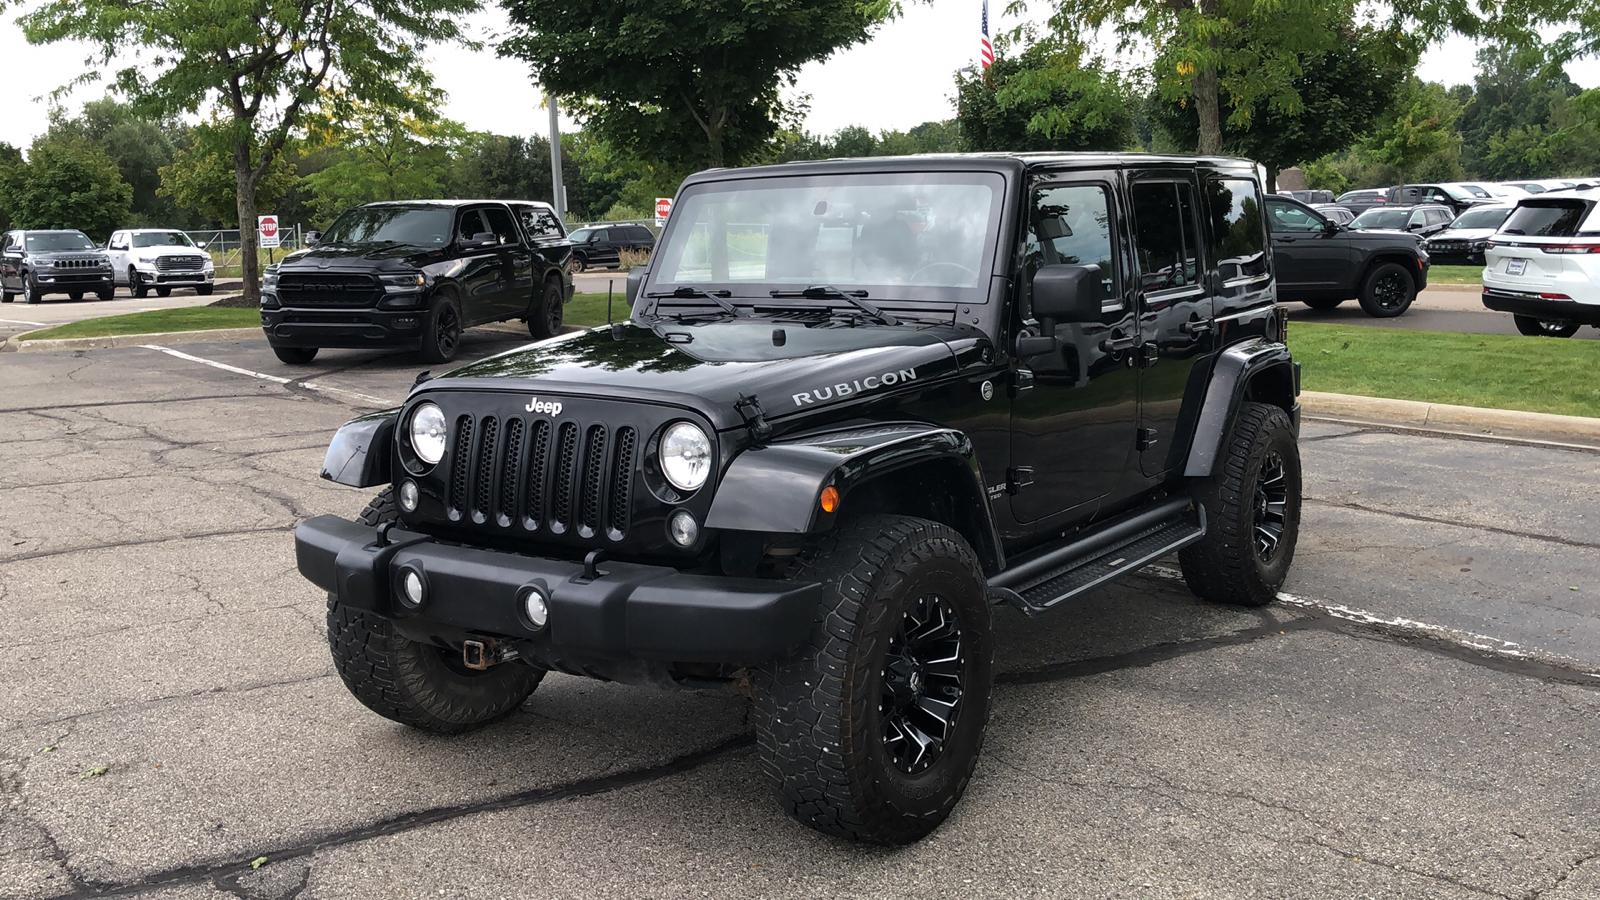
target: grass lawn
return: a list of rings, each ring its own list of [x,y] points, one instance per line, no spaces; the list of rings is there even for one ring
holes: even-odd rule
[[[1289,327],[1289,344],[1296,360],[1302,363],[1304,390],[1593,417],[1600,417],[1600,342],[1517,336],[1466,334],[1295,322]]]
[[[565,323],[569,325],[587,327],[606,324],[607,318],[607,295],[603,293],[576,293],[565,309]],[[616,321],[626,321],[632,312],[625,294],[619,286],[612,296],[612,318]]]
[[[181,331],[253,327],[259,329],[261,322],[259,312],[253,308],[238,309],[203,306],[151,311],[90,319],[33,332],[23,336],[23,340],[94,337]]]
[[[1428,275],[1429,286],[1438,284],[1481,285],[1483,266],[1434,265],[1429,268]]]

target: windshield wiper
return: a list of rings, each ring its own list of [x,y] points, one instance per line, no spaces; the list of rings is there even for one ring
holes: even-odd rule
[[[813,285],[799,291],[789,291],[773,290],[769,292],[772,297],[777,298],[791,297],[824,298],[831,296],[841,298],[859,310],[883,324],[891,326],[898,324],[899,320],[866,301],[867,292],[863,290],[847,291],[831,285]]]
[[[645,295],[649,298],[682,298],[703,297],[711,300],[724,311],[732,315],[742,317],[751,316],[750,312],[729,302],[724,298],[731,296],[731,292],[726,290],[716,291],[710,291],[690,286],[681,286],[670,292],[649,292]]]

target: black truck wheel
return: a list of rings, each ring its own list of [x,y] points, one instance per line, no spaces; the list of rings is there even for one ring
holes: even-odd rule
[[[81,292],[68,292],[68,298],[70,302],[78,302],[83,299],[84,293],[80,291]]]
[[[436,299],[426,321],[425,332],[422,340],[421,353],[425,361],[436,364],[450,362],[458,353],[462,330],[460,311],[452,297],[447,294],[441,294]]]
[[[530,311],[527,322],[531,336],[536,339],[545,339],[557,335],[562,329],[564,318],[564,292],[560,283],[555,281],[546,281],[537,300]]]
[[[110,301],[115,298],[114,287],[99,289],[96,294],[97,298],[102,301]]]
[[[1287,414],[1280,408],[1266,403],[1244,402],[1223,453],[1208,478],[1194,480],[1191,491],[1208,513],[1208,532],[1202,540],[1180,551],[1180,566],[1189,589],[1204,600],[1242,606],[1263,606],[1273,601],[1285,578],[1296,547],[1301,503],[1301,465],[1296,440]]]
[[[347,688],[364,706],[385,717],[419,729],[448,734],[464,732],[487,724],[516,710],[540,683],[545,671],[519,662],[504,662],[479,672],[463,666],[460,652],[408,640],[396,634],[386,618],[346,607],[332,596],[328,597],[327,630],[334,663]],[[385,489],[363,511],[359,520],[370,526],[397,519],[391,489]]]
[[[294,365],[303,365],[311,363],[317,355],[319,348],[308,348],[280,347],[274,346],[273,350],[278,359],[285,364]]]
[[[1556,319],[1542,319],[1534,316],[1514,315],[1514,321],[1518,331],[1525,336],[1544,336],[1562,338],[1572,337],[1581,327],[1579,323]]]
[[[988,718],[993,675],[993,637],[984,581],[973,551],[959,534],[943,524],[909,517],[869,516],[840,526],[808,547],[789,576],[793,581],[822,582],[825,592],[809,641],[794,655],[760,670],[753,716],[763,770],[786,811],[803,824],[832,835],[886,845],[910,844],[931,832],[948,816],[967,786],[976,763]]]
[[[196,292],[198,296],[209,296],[213,294],[214,290],[214,285],[208,284],[196,286]]]
[[[163,298],[170,297],[173,289],[169,286],[162,286],[154,288],[158,297]]]
[[[1364,312],[1373,317],[1380,318],[1396,317],[1408,310],[1417,293],[1415,283],[1407,269],[1397,263],[1387,262],[1375,266],[1367,275],[1362,284],[1359,302]]]
[[[1313,298],[1304,300],[1303,303],[1308,307],[1315,310],[1330,310],[1336,308],[1344,302],[1344,299],[1324,298]]]

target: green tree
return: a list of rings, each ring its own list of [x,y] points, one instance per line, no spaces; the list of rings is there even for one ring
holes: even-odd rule
[[[37,142],[26,161],[0,168],[0,196],[16,227],[34,229],[78,229],[98,241],[104,241],[113,230],[126,225],[133,191],[123,180],[114,161],[94,144],[81,139],[69,142]]]
[[[1132,141],[1129,91],[1118,76],[1085,56],[1078,46],[1051,41],[1034,42],[1015,55],[1011,50],[1031,36],[1020,34],[997,40],[996,59],[987,73],[964,71],[956,74],[958,114],[956,119],[964,148],[973,151],[1030,151],[1119,150]]]
[[[82,0],[73,3],[47,2],[22,18],[24,33],[31,42],[83,41],[95,49],[92,64],[108,67],[136,47],[140,63],[109,73],[117,89],[144,113],[163,117],[216,106],[218,131],[226,136],[235,183],[237,218],[241,223],[245,296],[259,298],[256,221],[259,185],[274,171],[293,135],[326,92],[401,108],[414,101],[409,87],[431,85],[423,55],[429,43],[462,39],[461,18],[479,7],[477,0],[334,0],[322,3],[263,0],[172,0],[156,3],[130,3],[123,0]]]
[[[1383,114],[1362,143],[1361,152],[1374,161],[1394,168],[1400,175],[1399,181],[1404,184],[1408,178],[1428,172],[1434,175],[1459,172],[1459,161],[1452,164],[1433,162],[1436,168],[1424,169],[1424,163],[1441,158],[1453,159],[1458,155],[1460,139],[1452,128],[1461,111],[1446,89],[1437,83],[1423,82],[1413,75],[1403,84],[1390,108]]]
[[[117,165],[123,179],[133,190],[131,225],[155,227],[181,227],[195,223],[182,218],[171,200],[159,194],[160,182],[159,170],[173,162],[176,140],[182,130],[175,121],[142,116],[130,105],[108,97],[85,103],[78,115],[70,116],[59,106],[51,111],[49,128],[42,139],[48,142],[88,141],[103,150]]]
[[[791,109],[779,95],[803,65],[866,40],[875,26],[889,15],[891,4],[885,0],[790,0],[780,3],[750,3],[745,0],[703,0],[665,4],[654,0],[617,0],[605,3],[575,3],[568,0],[502,0],[516,33],[500,45],[500,53],[528,62],[534,78],[600,139],[621,152],[683,174],[708,166],[737,165],[756,158],[765,150]]]
[[[13,220],[11,216],[5,187],[8,177],[8,171],[13,167],[22,164],[23,158],[21,151],[17,148],[5,142],[0,142],[0,231],[10,230]]]
[[[161,183],[157,194],[171,200],[177,207],[195,212],[207,222],[223,227],[236,227],[238,223],[237,177],[235,169],[231,130],[217,123],[204,123],[191,130],[189,146],[175,151],[173,162],[159,170]],[[288,160],[288,152],[281,152],[273,158],[271,166],[255,183],[254,200],[257,207],[271,211],[274,204],[291,191],[298,181],[294,165]],[[259,156],[260,150],[252,147],[251,157]],[[295,148],[292,143],[284,150],[292,152]]]
[[[368,202],[440,197],[448,180],[450,163],[469,138],[462,125],[430,113],[421,114],[376,103],[345,101],[331,104],[328,113],[308,119],[308,140],[327,151],[327,167],[302,179],[311,194],[319,222],[328,223],[342,210]],[[410,105],[414,108],[429,109],[443,99],[435,94]]]

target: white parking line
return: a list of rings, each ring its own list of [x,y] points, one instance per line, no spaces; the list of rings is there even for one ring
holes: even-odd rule
[[[159,345],[140,345],[144,349],[148,349],[164,353],[174,357],[198,363],[222,370],[283,385],[295,383],[293,379],[258,372],[189,354]],[[336,387],[321,385],[310,382],[300,382],[300,386],[315,391],[346,396],[384,407],[398,405],[398,402]]]
[[[22,320],[0,319],[1,323],[27,325],[41,327],[47,327],[50,323],[42,323]]]

